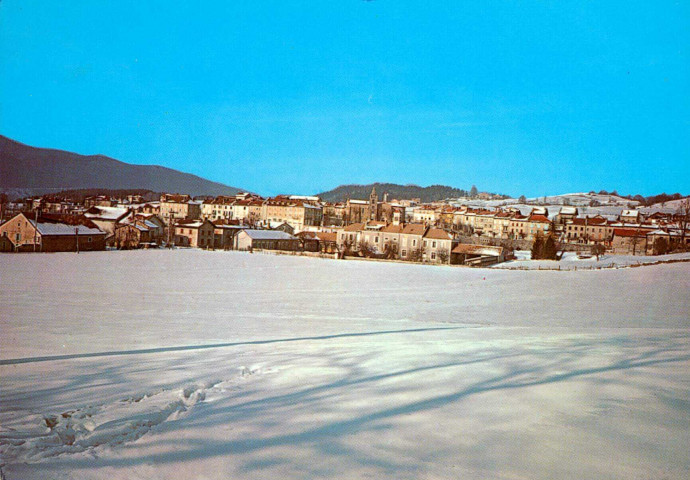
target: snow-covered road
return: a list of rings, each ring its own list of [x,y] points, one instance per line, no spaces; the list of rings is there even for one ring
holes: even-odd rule
[[[507,271],[341,261],[187,250],[37,255],[0,255],[0,463],[7,479],[328,478],[686,478],[690,472],[690,299],[690,264],[673,264],[633,269],[578,272]]]

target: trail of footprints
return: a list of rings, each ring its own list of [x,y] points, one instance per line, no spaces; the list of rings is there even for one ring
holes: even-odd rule
[[[65,411],[59,414],[37,415],[36,419],[39,425],[34,424],[24,432],[5,427],[0,434],[0,456],[3,464],[21,461],[30,462],[44,458],[69,453],[79,453],[104,445],[113,446],[135,441],[163,422],[176,420],[183,417],[196,405],[204,401],[211,396],[217,396],[236,385],[237,377],[230,380],[217,380],[194,385],[181,389],[159,391],[127,398],[114,403]],[[239,367],[239,379],[260,372],[262,370]]]

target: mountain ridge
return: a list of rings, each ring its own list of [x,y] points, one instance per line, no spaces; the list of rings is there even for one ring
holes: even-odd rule
[[[201,195],[234,195],[242,189],[209,180],[199,176],[159,165],[137,165],[124,162],[102,154],[84,155],[63,150],[29,146],[0,134],[0,191],[15,197],[38,195],[66,190],[94,188],[117,189],[146,189],[155,191],[189,193],[194,196]]]

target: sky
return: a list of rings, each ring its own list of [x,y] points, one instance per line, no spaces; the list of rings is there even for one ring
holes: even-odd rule
[[[100,153],[130,163],[163,165],[268,196],[280,193],[313,194],[348,183],[382,182],[447,185],[515,195],[535,196],[605,189],[627,194],[690,193],[690,2],[672,1],[414,1],[390,0],[181,2],[0,0],[0,134],[33,146],[57,148],[84,154]]]

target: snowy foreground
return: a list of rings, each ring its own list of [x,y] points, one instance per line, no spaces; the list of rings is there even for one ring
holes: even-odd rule
[[[686,479],[690,474],[690,263],[678,263],[630,269],[565,272],[453,268],[188,250],[19,255],[0,255],[0,463],[7,479],[238,479],[250,478],[533,479]]]

